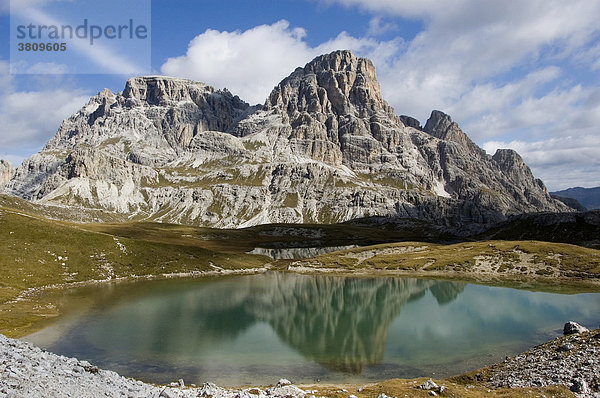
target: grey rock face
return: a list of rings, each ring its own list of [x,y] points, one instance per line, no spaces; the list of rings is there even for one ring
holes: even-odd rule
[[[586,212],[587,208],[580,203],[577,199],[566,197],[562,197],[557,195],[553,193],[550,193],[550,194],[552,198],[560,201],[566,205],[580,212]]]
[[[577,334],[582,333],[590,331],[589,330],[583,326],[575,322],[571,321],[568,321],[564,326],[563,331],[564,335]]]
[[[412,117],[405,115],[400,115],[399,117],[401,121],[405,126],[410,127],[421,130],[423,130],[423,128],[418,120]]]
[[[500,151],[492,157],[475,145],[450,117],[435,110],[423,129],[415,118],[398,117],[382,97],[373,64],[346,51],[338,51],[317,58],[294,72],[274,88],[263,107],[251,107],[229,92],[188,80],[163,77],[138,77],[129,80],[123,92],[114,94],[107,90],[102,91],[77,113],[63,122],[57,133],[40,152],[22,163],[12,181],[6,185],[5,192],[42,203],[81,206],[117,212],[136,218],[219,227],[242,227],[265,223],[286,222],[302,223],[307,222],[330,223],[371,216],[392,216],[418,218],[450,226],[491,223],[503,220],[508,215],[539,211],[569,211],[569,207],[549,196],[541,181],[536,180],[518,155],[510,151]]]
[[[12,166],[8,161],[2,159],[1,161],[0,159],[0,187],[6,184],[13,176],[15,172],[15,170]]]
[[[418,386],[419,389],[428,390],[434,390],[439,388],[439,386],[431,379],[430,379]]]
[[[581,378],[576,378],[571,382],[573,383],[570,389],[574,392],[580,394],[588,394],[592,393],[592,391],[589,386],[586,380],[585,380]]]
[[[478,155],[481,157],[485,157],[485,152],[469,139],[467,135],[460,129],[457,123],[453,122],[450,116],[440,111],[433,110],[423,129],[426,132],[437,138],[458,143],[462,146],[468,148],[472,154]]]

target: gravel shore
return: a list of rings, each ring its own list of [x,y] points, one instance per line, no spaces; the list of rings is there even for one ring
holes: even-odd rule
[[[0,398],[95,397],[149,397],[182,398],[201,397],[224,398],[268,398],[281,397],[300,398],[313,396],[311,391],[305,391],[283,379],[271,388],[250,388],[239,390],[221,388],[211,383],[205,383],[202,387],[185,386],[183,379],[168,386],[157,386],[121,376],[114,372],[100,369],[88,362],[56,355],[25,342],[0,335]],[[560,384],[569,388],[580,397],[600,397],[600,329],[589,331],[581,329],[571,334],[556,339],[484,370],[475,376],[492,387],[538,387]]]
[[[242,390],[223,389],[211,383],[206,383],[201,387],[186,387],[182,380],[169,386],[155,386],[136,380],[123,377],[114,372],[100,369],[88,362],[56,355],[22,341],[8,338],[0,334],[0,398],[60,398],[65,397],[88,398],[107,397],[190,398],[195,397],[232,398],[268,398],[284,397],[299,398],[304,397],[307,393],[285,380],[280,380],[275,387],[264,389],[254,388]]]
[[[600,397],[600,329],[590,331],[573,322],[569,322],[565,327],[565,332],[569,334],[533,348],[517,356],[508,358],[504,361],[490,368],[489,384],[494,387],[539,387],[560,384],[566,386],[580,397]]]

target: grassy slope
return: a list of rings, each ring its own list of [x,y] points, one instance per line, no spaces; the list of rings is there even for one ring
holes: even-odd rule
[[[139,276],[214,271],[217,267],[225,269],[255,268],[263,265],[269,260],[264,257],[246,255],[245,252],[259,245],[265,247],[291,244],[314,244],[339,245],[355,243],[369,244],[410,239],[420,231],[384,231],[373,228],[344,225],[267,225],[239,230],[224,230],[147,222],[136,222],[105,224],[78,224],[48,219],[48,208],[42,213],[33,204],[13,198],[2,197],[0,203],[0,320],[0,332],[13,336],[22,336],[39,320],[57,315],[56,303],[40,295],[27,294],[48,286]],[[600,277],[600,251],[566,244],[522,241],[516,242],[493,241],[489,242],[471,242],[446,245],[410,242],[375,245],[321,256],[295,264],[316,268],[327,268],[344,271],[385,272],[397,275],[456,278],[497,282],[543,280],[554,284],[558,277],[580,286],[589,281],[597,281]]]
[[[532,241],[487,241],[485,242],[471,242],[446,245],[412,242],[385,244],[326,254],[312,259],[296,262],[293,266],[312,268],[325,268],[330,270],[392,273],[390,274],[454,278],[469,280],[499,282],[534,282],[542,284],[555,285],[558,280],[567,285],[589,286],[596,290],[600,287],[600,250],[591,249],[567,244]]]
[[[318,225],[298,227],[307,233],[280,235],[280,230],[291,227],[282,225],[261,226],[243,230],[218,230],[167,224],[148,223],[76,224],[51,220],[38,215],[35,207],[17,200],[8,203],[0,200],[0,333],[12,336],[22,336],[40,326],[40,321],[59,314],[58,302],[35,292],[44,287],[111,278],[213,270],[215,266],[227,269],[260,267],[268,260],[264,257],[244,255],[244,251],[259,244],[320,240],[339,244],[349,237],[366,243],[409,238],[411,234],[394,232],[388,233],[374,229],[343,226],[326,227],[323,235],[315,239],[313,232],[324,228]],[[325,255],[299,264],[343,270],[382,271],[423,276],[454,275],[461,278],[477,279],[485,270],[478,266],[476,258],[484,258],[497,265],[485,269],[502,280],[521,280],[525,278],[600,278],[600,251],[570,245],[540,242],[516,242],[494,241],[444,245],[411,242],[376,245]],[[428,396],[427,392],[414,389],[423,380],[390,380],[367,386],[359,392],[357,386],[344,386],[357,397],[375,396],[384,391],[389,395]],[[449,388],[444,396],[488,397],[487,387],[480,385],[470,388],[454,381],[439,381]],[[348,396],[339,386],[317,386],[318,391],[331,396]],[[564,387],[551,387],[534,391],[555,396],[573,396]],[[520,390],[493,390],[497,396],[529,396],[528,389]],[[530,262],[524,270],[520,262],[524,259]]]
[[[431,397],[428,391],[416,388],[428,379],[422,378],[417,379],[393,379],[378,383],[364,385],[324,386],[320,384],[301,386],[304,390],[312,390],[315,396],[325,396],[333,398],[346,398],[351,394],[359,398],[374,398],[384,394],[389,397]],[[460,380],[446,379],[448,380],[434,380],[437,384],[446,387],[443,393],[437,396],[450,397],[476,398],[489,396],[510,398],[533,397],[539,397],[543,396],[560,398],[576,396],[564,386],[553,386],[541,388],[511,388],[491,389],[481,383],[464,383]]]
[[[173,224],[150,222],[130,222],[123,223],[83,224],[81,228],[92,231],[103,232],[120,237],[137,238],[168,243],[185,243],[215,250],[235,253],[249,251],[256,247],[302,247],[339,246],[356,244],[367,245],[412,240],[423,237],[421,230],[385,231],[377,228],[339,224],[328,225],[316,224],[277,224],[261,225],[243,229],[219,229]]]
[[[0,288],[0,332],[10,336],[23,335],[33,322],[58,313],[54,302],[36,302],[35,298],[19,299],[25,292],[53,285],[136,276],[212,271],[217,267],[232,269],[260,267],[266,262],[266,258],[239,253],[234,256],[229,253],[219,252],[185,242],[167,243],[141,239],[116,237],[103,233],[87,231],[70,224],[22,214],[14,209],[0,207],[0,214]]]

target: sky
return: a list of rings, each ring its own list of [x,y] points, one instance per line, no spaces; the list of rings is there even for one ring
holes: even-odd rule
[[[350,49],[358,56],[371,58],[376,68],[383,96],[394,108],[396,113],[413,116],[424,124],[433,109],[448,113],[476,143],[492,155],[499,148],[512,148],[521,154],[536,176],[542,179],[551,191],[577,186],[590,187],[600,185],[600,0],[419,0],[147,0],[151,9],[151,53],[149,73],[189,78],[229,90],[251,104],[263,103],[274,86],[297,67],[302,66],[318,55],[340,49]],[[57,129],[61,121],[74,113],[105,87],[114,92],[120,92],[131,74],[71,74],[58,70],[51,74],[10,74],[10,12],[8,0],[0,0],[0,157],[17,165],[25,158],[40,150]],[[63,6],[80,0],[11,0],[34,2],[51,8],[54,2]]]

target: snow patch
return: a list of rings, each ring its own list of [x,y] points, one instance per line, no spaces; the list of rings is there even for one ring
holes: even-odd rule
[[[444,185],[443,183],[439,181],[435,181],[435,186],[434,184],[433,190],[435,193],[437,195],[442,197],[451,198],[451,195],[445,190]]]

